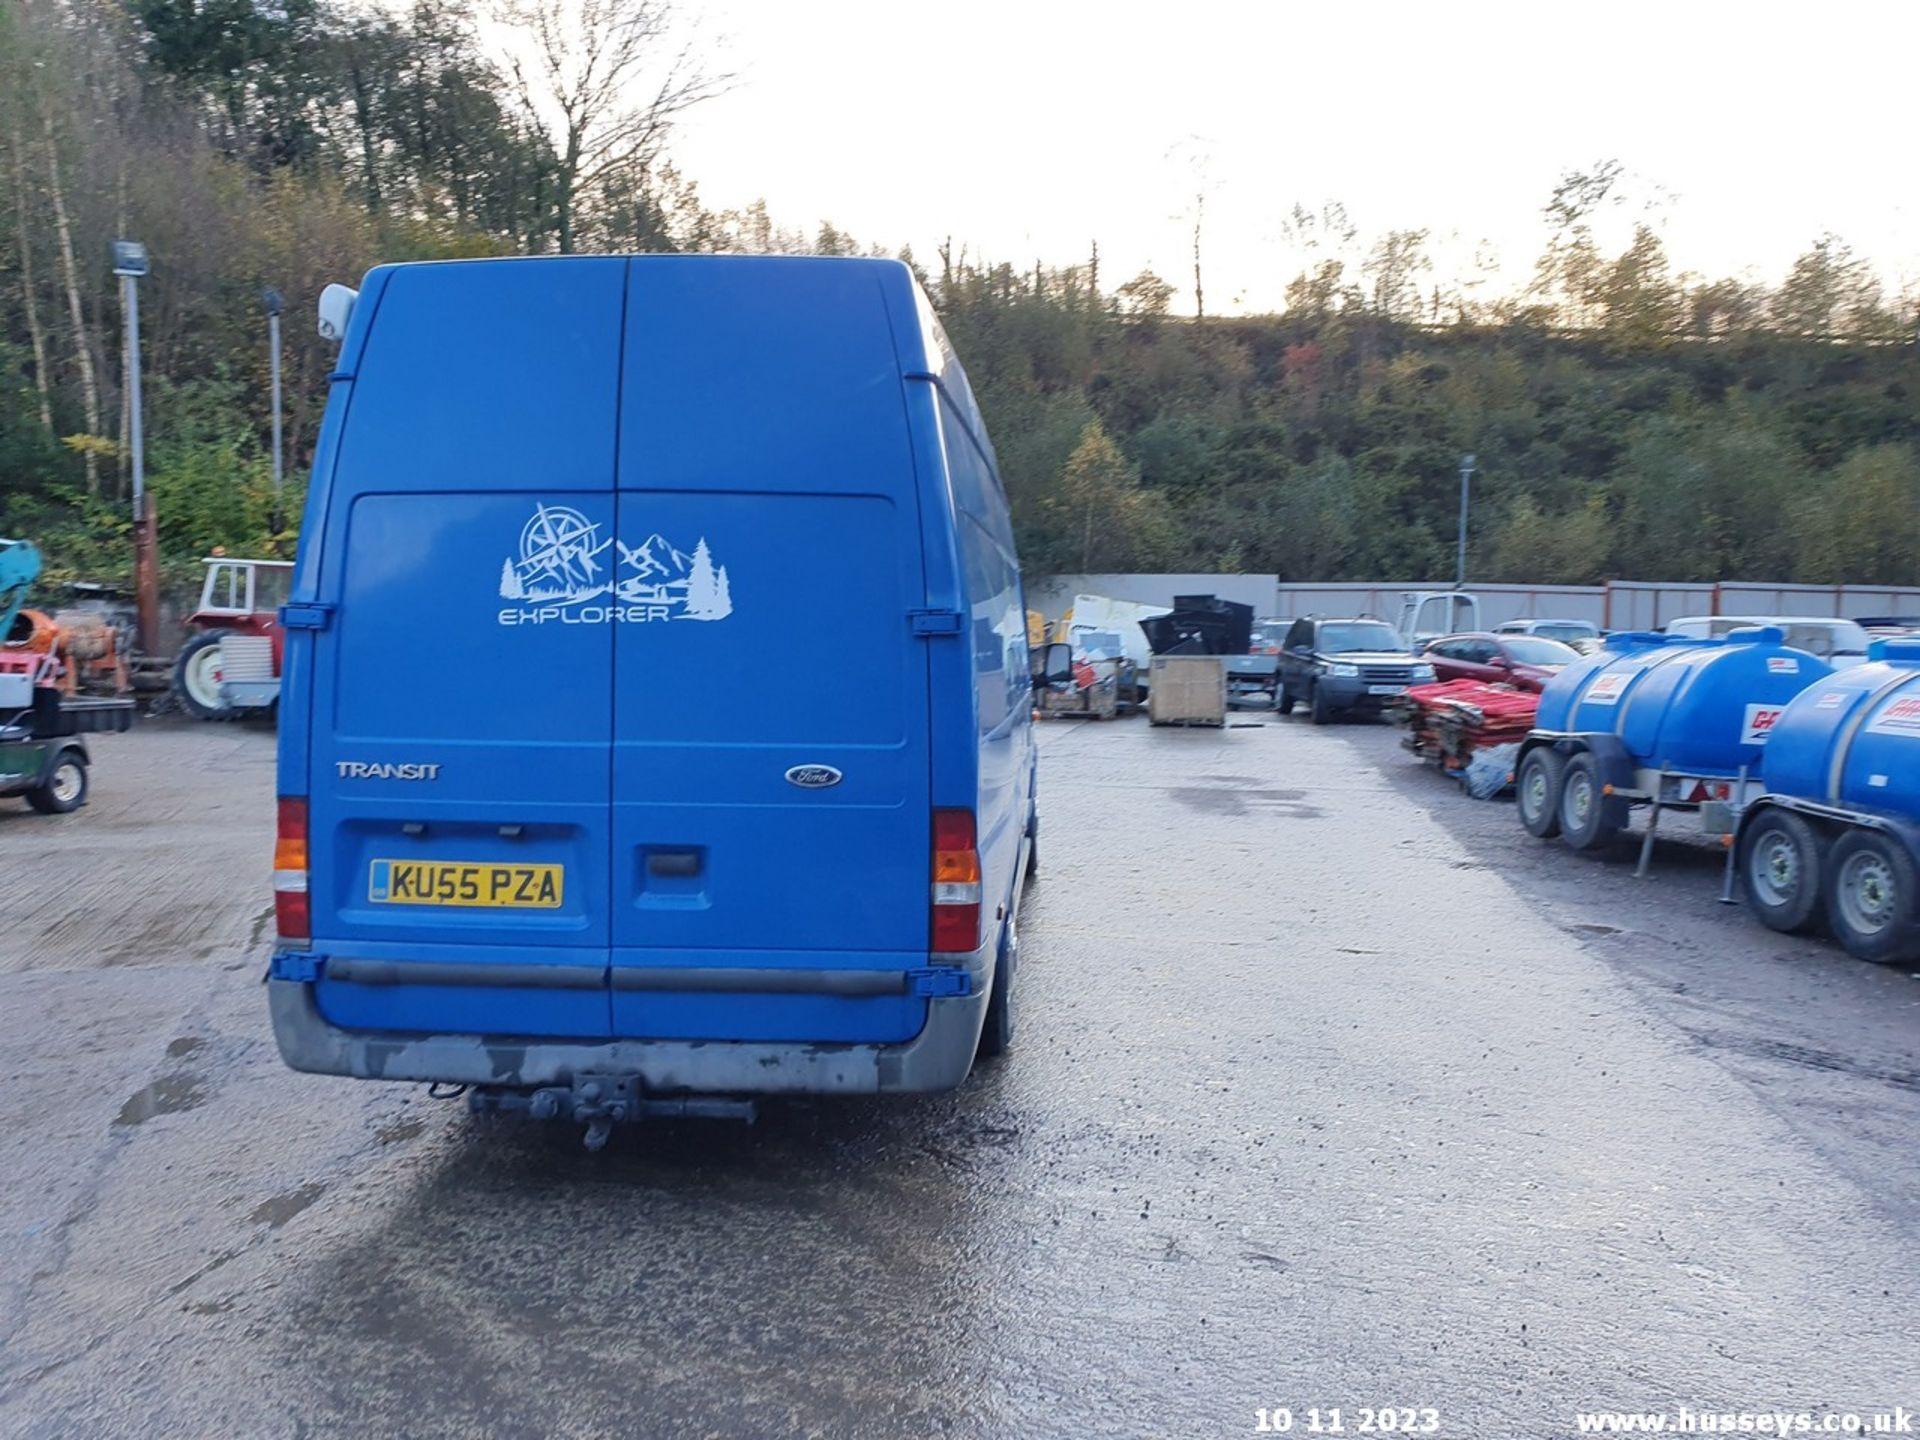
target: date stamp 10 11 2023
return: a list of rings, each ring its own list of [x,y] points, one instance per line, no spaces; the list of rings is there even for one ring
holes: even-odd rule
[[[1439,1411],[1435,1408],[1394,1406],[1324,1407],[1315,1406],[1297,1409],[1289,1407],[1257,1408],[1254,1413],[1253,1432],[1261,1434],[1299,1433],[1316,1435],[1373,1434],[1433,1435],[1441,1429]]]

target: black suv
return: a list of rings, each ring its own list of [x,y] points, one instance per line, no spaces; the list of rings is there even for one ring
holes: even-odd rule
[[[1377,713],[1387,701],[1402,693],[1409,685],[1431,682],[1436,677],[1432,664],[1406,651],[1396,630],[1384,621],[1366,618],[1335,619],[1311,617],[1296,620],[1283,642],[1280,657],[1279,713],[1290,714],[1297,702],[1307,704],[1314,724],[1324,724],[1340,713]]]

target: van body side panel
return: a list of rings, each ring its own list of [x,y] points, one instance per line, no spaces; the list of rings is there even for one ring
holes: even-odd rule
[[[1025,827],[1031,694],[1025,616],[1009,518],[995,478],[943,386],[938,388],[942,447],[955,505],[955,532],[968,594],[968,634],[976,744],[977,785],[976,820],[988,925],[998,918],[995,908],[1010,902]]]
[[[919,506],[899,372],[876,267],[649,256],[631,261],[617,503],[622,599],[632,610],[614,636],[611,925],[613,1030],[619,1037],[898,1043],[922,1029],[927,1001],[906,992],[905,971],[926,965],[930,866],[928,646],[912,633],[910,613],[926,604]],[[711,971],[780,972],[795,979],[763,989],[701,989]],[[896,993],[796,993],[846,971],[872,977],[852,987]]]
[[[613,629],[609,616],[615,548],[614,466],[624,262],[585,260],[409,266],[391,274],[359,358],[326,510],[316,590],[335,610],[313,640],[310,846],[315,949],[332,960],[315,988],[322,1017],[350,1028],[595,1038],[609,1035],[608,991],[579,981],[606,968]],[[413,984],[408,965],[435,967],[413,975],[478,975],[477,984]],[[489,973],[527,983],[486,984]]]
[[[930,305],[916,285],[889,291],[890,310],[909,379],[909,406],[926,509],[953,517],[939,533],[927,532],[930,591],[967,614],[966,644],[934,649],[931,688],[934,715],[967,715],[970,727],[968,743],[936,750],[933,785],[936,806],[972,808],[976,813],[983,877],[983,939],[992,940],[998,926],[1011,919],[1020,853],[1033,803],[1034,752],[1031,733],[1031,688],[1023,596],[1009,512],[994,453],[964,370]]]

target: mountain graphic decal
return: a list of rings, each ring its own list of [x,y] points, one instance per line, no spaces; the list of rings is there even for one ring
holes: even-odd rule
[[[614,537],[601,538],[601,526],[569,507],[538,505],[521,532],[518,555],[503,560],[498,596],[510,605],[499,612],[500,624],[587,623],[668,620],[718,621],[730,615],[733,609],[727,568],[716,564],[704,536],[688,554],[656,532],[633,548]]]

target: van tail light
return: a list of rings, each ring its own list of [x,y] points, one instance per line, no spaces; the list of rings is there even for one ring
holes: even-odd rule
[[[981,899],[981,873],[974,814],[966,810],[936,810],[933,815],[933,844],[931,902],[931,951],[937,953],[969,953],[979,946]]]
[[[282,942],[307,942],[312,932],[309,897],[308,802],[304,797],[280,797],[278,801],[277,826],[273,873],[276,928]]]

